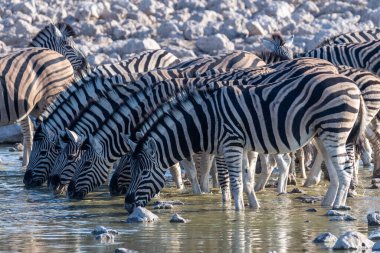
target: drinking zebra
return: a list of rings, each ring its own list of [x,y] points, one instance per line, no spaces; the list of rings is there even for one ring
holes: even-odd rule
[[[28,161],[31,147],[31,138],[32,124],[28,115],[38,116],[54,98],[60,92],[69,86],[74,77],[73,67],[67,59],[57,52],[43,48],[30,48],[18,51],[0,57],[0,93],[3,97],[0,101],[0,125],[11,124],[18,120],[21,124],[24,137],[24,150],[23,165],[26,165]]]
[[[242,157],[245,148],[262,153],[286,153],[298,149],[314,137],[318,139],[318,144],[323,151],[323,156],[328,162],[329,171],[338,175],[332,181],[324,202],[329,205],[343,206],[352,172],[351,164],[346,159],[346,142],[350,144],[354,143],[363,127],[360,122],[365,122],[366,113],[357,86],[350,79],[339,75],[316,71],[291,79],[286,79],[266,85],[227,87],[199,92],[192,92],[183,94],[167,103],[168,110],[141,126],[137,144],[126,138],[127,149],[131,150],[132,181],[126,196],[126,208],[130,213],[135,206],[144,206],[164,186],[164,173],[166,168],[196,152],[215,152],[223,154],[229,170],[236,211],[245,208],[241,204],[242,197],[238,187],[241,175]],[[90,162],[86,161],[84,165],[88,170]],[[243,80],[242,84],[248,85],[251,83]],[[102,143],[97,143],[97,148],[102,147]],[[104,154],[109,151],[104,149]]]
[[[42,123],[36,130],[35,135],[37,138],[33,143],[33,149],[31,153],[31,158],[24,176],[24,184],[29,187],[42,185],[46,180],[52,165],[59,152],[56,145],[58,134],[68,126],[72,120],[79,118],[84,111],[85,108],[96,101],[99,95],[103,94],[111,88],[105,81],[98,77],[106,77],[117,72],[122,73],[123,82],[134,80],[141,74],[135,73],[127,73],[131,69],[140,69],[141,72],[149,70],[145,68],[156,68],[178,61],[175,56],[163,50],[153,50],[134,55],[116,64],[99,66],[90,72],[86,71],[82,78],[73,83],[70,87],[56,97],[53,103],[49,105],[39,118]],[[153,59],[156,60],[154,64]]]
[[[104,182],[107,178],[109,168],[116,159],[118,159],[125,150],[120,142],[118,135],[121,130],[128,133],[133,129],[134,122],[139,122],[136,117],[136,113],[132,113],[124,109],[117,113],[114,113],[113,120],[109,120],[93,135],[97,136],[87,140],[84,144],[86,150],[78,162],[77,169],[69,186],[68,193],[70,197],[81,199],[90,191]],[[335,68],[331,71],[331,64],[325,61],[316,60],[312,59],[310,68],[307,68],[307,59],[303,59],[293,61],[287,64],[294,67],[298,61],[299,69],[282,69],[282,72],[278,71],[272,75],[258,75],[253,73],[252,77],[258,84],[267,82],[273,82],[279,79],[278,77],[281,76],[293,74],[297,76],[303,75],[307,69],[314,71],[318,70],[316,62],[320,62],[322,65],[321,69],[330,73],[334,73]],[[238,70],[227,73],[228,80],[238,79],[242,75],[237,75],[238,72],[246,73],[249,77],[249,72],[260,70],[258,69]],[[171,90],[175,90],[174,87],[179,85],[183,87],[183,83],[178,83],[164,82],[160,85],[162,89]],[[197,79],[190,81],[200,85],[213,81],[206,78],[203,82]],[[142,106],[149,101],[157,102],[148,96],[146,102],[142,101]],[[151,91],[152,94],[164,94],[157,91]],[[135,97],[138,98],[148,91],[146,91],[140,95],[136,93]],[[94,140],[95,139],[102,145],[95,145]],[[154,84],[154,89],[158,89],[158,84]],[[137,108],[137,111],[142,111]]]
[[[147,88],[152,81],[164,80],[173,77],[191,77],[199,75],[206,75],[208,69],[212,70],[215,66],[219,66],[223,68],[245,68],[260,65],[264,65],[263,61],[258,61],[259,58],[255,55],[244,51],[235,51],[230,53],[209,57],[205,57],[194,59],[172,66],[166,71],[162,69],[158,71],[148,73],[142,76],[137,80],[142,84],[138,89],[134,88],[127,96],[131,96],[139,90],[143,90],[146,85]],[[62,151],[54,164],[49,183],[52,189],[58,193],[62,193],[68,184],[75,170],[75,163],[79,158],[81,151],[80,149],[86,137],[97,129],[103,123],[101,119],[97,117],[97,121],[90,120],[84,115],[76,121],[71,123],[71,127],[75,132],[66,131],[66,136],[80,136],[76,138],[66,138],[68,143],[63,152]],[[158,93],[155,101],[162,99],[163,93],[166,97],[169,91],[163,89],[162,94]],[[198,193],[199,184],[193,179],[192,181],[194,186]],[[124,100],[125,104],[135,103],[134,100]],[[103,117],[103,121],[107,120],[107,117]],[[98,115],[102,115],[101,111]],[[121,105],[118,105],[115,110]]]

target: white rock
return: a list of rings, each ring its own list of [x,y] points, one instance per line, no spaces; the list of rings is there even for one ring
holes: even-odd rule
[[[247,29],[245,25],[245,21],[242,17],[241,19],[229,19],[224,22],[220,28],[220,33],[224,34],[225,35],[231,40],[235,39],[236,38],[244,38],[248,36],[249,35],[249,31]]]
[[[264,11],[265,13],[266,14],[275,18],[280,18],[278,19],[285,18],[290,18],[292,13],[294,10],[294,6],[284,1],[274,1],[270,3],[267,6]]]
[[[151,15],[155,13],[156,11],[157,5],[156,1],[152,0],[142,0],[139,5],[139,10],[140,10],[145,13],[149,15]]]
[[[266,31],[265,30],[258,21],[249,21],[246,23],[246,27],[249,33],[249,36],[258,35],[266,35]]]
[[[367,216],[368,225],[372,226],[375,225],[380,225],[380,211],[375,211],[377,212],[369,213]]]
[[[302,10],[301,10],[294,13],[293,13],[292,17],[295,22],[299,24],[300,23],[310,23],[314,20],[314,16],[309,12]]]
[[[322,233],[317,236],[313,241],[315,243],[335,243],[337,241],[337,237],[334,235],[328,232],[324,233]]]
[[[25,35],[30,36],[30,34],[35,34],[39,31],[38,30],[37,28],[33,26],[29,23],[21,19],[19,20],[17,20],[15,24],[16,29],[16,33],[20,35]]]
[[[152,25],[152,21],[153,17],[152,15],[150,19],[146,14],[141,11],[136,11],[138,12],[129,12],[127,16],[127,18],[129,18],[133,20],[136,20],[140,25],[145,26],[150,26]]]
[[[2,54],[8,51],[8,48],[6,44],[2,41],[0,41],[0,54]]]
[[[368,0],[368,8],[375,9],[380,8],[380,1],[376,0]]]
[[[36,14],[36,10],[35,1],[33,0],[32,0],[23,1],[13,6],[12,9],[14,12],[19,11],[31,16],[33,16]]]
[[[170,37],[177,36],[180,34],[180,31],[178,27],[174,22],[170,21],[168,21],[161,23],[161,24],[157,29],[157,35],[161,37],[162,38],[166,38]]]
[[[317,5],[312,1],[307,1],[303,3],[297,8],[297,11],[299,11],[303,10],[310,13],[314,15],[319,13],[320,10],[319,9]]]
[[[90,65],[95,66],[101,65],[106,63],[109,59],[109,56],[107,54],[101,53],[96,53],[95,55],[91,55],[87,57],[87,59]]]
[[[17,12],[15,13],[14,13],[13,17],[16,22],[16,20],[20,20],[20,19],[25,21],[30,24],[32,23],[32,16],[25,14],[21,12]]]
[[[87,36],[96,37],[94,36],[100,32],[98,27],[94,24],[90,22],[82,22],[81,29],[80,31],[82,35]]]
[[[207,3],[207,1],[205,0],[178,0],[176,4],[175,5],[175,9],[178,10],[182,9],[187,8],[191,10],[202,9],[204,9]]]
[[[334,250],[343,249],[360,249],[358,250],[365,249],[371,249],[375,243],[370,240],[364,235],[362,233],[358,232],[349,231],[340,236],[335,244],[333,248]]]
[[[114,253],[136,253],[137,251],[130,250],[125,248],[116,248]]]
[[[189,221],[187,220],[182,217],[177,213],[175,213],[170,220],[171,223],[186,223]]]
[[[145,208],[141,207],[136,207],[138,208],[134,208],[133,212],[129,215],[127,221],[128,223],[143,222],[153,222],[159,220],[158,216],[154,214]]]
[[[380,228],[378,229],[373,231],[369,234],[368,238],[371,240],[380,240]]]
[[[204,27],[200,25],[201,24],[193,20],[189,20],[191,21],[186,22],[184,26],[184,29],[183,34],[185,39],[190,40],[194,40],[199,38],[203,36],[204,31]]]
[[[107,228],[103,226],[97,226],[92,232],[92,234],[97,235],[104,234],[102,233],[107,233]]]
[[[196,47],[201,51],[205,53],[213,55],[218,53],[218,51],[227,50],[234,50],[234,45],[225,35],[221,34],[217,34],[212,36],[199,38],[196,42]]]
[[[192,58],[196,57],[196,55],[192,50],[186,49],[182,47],[174,46],[170,45],[166,50],[171,53],[177,57],[182,60],[185,58]]]
[[[256,19],[252,20],[258,22],[267,34],[269,34],[277,30],[279,26],[277,21],[273,18],[267,15],[259,15]]]
[[[375,26],[380,26],[380,7],[374,10],[369,12],[369,17],[373,22]]]

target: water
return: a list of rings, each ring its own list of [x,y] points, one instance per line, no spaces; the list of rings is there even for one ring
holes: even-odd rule
[[[243,212],[235,212],[234,209],[222,207],[220,194],[207,194],[200,196],[194,196],[188,193],[180,194],[173,188],[166,189],[160,199],[184,201],[185,206],[176,206],[171,210],[153,210],[160,218],[159,222],[151,224],[126,224],[127,215],[123,208],[123,197],[110,198],[106,186],[92,193],[83,201],[71,201],[63,197],[57,199],[44,187],[33,189],[25,189],[22,182],[24,171],[18,158],[22,153],[8,153],[8,147],[0,146],[0,158],[9,165],[0,165],[0,252],[114,252],[115,248],[122,247],[141,252],[266,252],[270,251],[285,252],[332,252],[311,242],[319,233],[328,231],[338,236],[348,230],[355,230],[366,234],[375,228],[368,228],[366,218],[367,213],[380,209],[380,191],[362,188],[358,191],[360,196],[354,199],[349,199],[348,204],[354,209],[349,212],[359,220],[351,222],[329,222],[327,217],[322,215],[328,210],[322,208],[318,204],[304,204],[295,199],[299,194],[276,195],[272,188],[258,195],[262,208],[257,211],[247,209]],[[113,244],[102,244],[95,240],[91,232],[98,224],[120,231]],[[184,224],[175,224],[169,223],[170,218],[176,211],[191,222]],[[323,195],[325,191],[325,184],[311,189],[301,188],[311,195]],[[363,186],[368,186],[370,181],[368,171],[362,170]],[[317,209],[316,213],[305,212],[305,210],[313,207]]]

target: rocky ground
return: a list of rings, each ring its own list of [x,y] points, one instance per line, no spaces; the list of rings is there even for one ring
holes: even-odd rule
[[[369,29],[380,25],[380,0],[350,0],[344,1],[308,0],[289,0],[285,1],[263,0],[258,1],[250,0],[136,0],[127,1],[115,0],[70,1],[52,0],[0,0],[0,54],[9,52],[15,49],[25,47],[36,33],[50,22],[64,21],[72,26],[78,35],[75,40],[87,55],[91,64],[95,65],[118,61],[133,53],[149,49],[164,48],[180,58],[194,57],[205,54],[217,54],[223,51],[232,49],[251,51],[263,49],[259,39],[279,30],[284,35],[294,35],[294,49],[300,51],[315,48],[324,38],[341,33]]]

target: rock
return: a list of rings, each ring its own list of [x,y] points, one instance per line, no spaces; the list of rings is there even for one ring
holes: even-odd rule
[[[368,8],[373,9],[375,9],[380,8],[380,2],[377,0],[368,0]]]
[[[102,234],[97,235],[95,239],[98,240],[100,240],[101,243],[113,243],[114,241],[114,236],[111,234],[106,233],[102,233]]]
[[[170,220],[171,223],[186,223],[189,221],[185,219],[178,214],[176,214],[178,213],[174,214]]]
[[[293,13],[295,13],[302,10],[306,12],[309,12],[310,14],[314,15],[318,14],[320,10],[319,9],[317,5],[312,1],[307,1],[303,3],[297,8],[297,10]]]
[[[146,222],[153,222],[159,220],[158,216],[154,214],[148,210],[142,207],[138,207],[134,209],[132,213],[128,216],[127,223]]]
[[[199,38],[196,42],[196,47],[201,51],[208,54],[213,55],[217,54],[220,51],[227,50],[232,51],[230,50],[234,50],[234,45],[225,35],[221,34],[217,34],[212,36]]]
[[[145,13],[149,15],[155,14],[157,6],[157,1],[151,0],[142,0],[139,5],[139,10],[140,10]]]
[[[379,241],[377,242],[373,245],[373,246],[372,250],[378,252],[380,252],[380,241]]]
[[[313,208],[309,208],[311,209],[307,209],[306,212],[317,212],[317,209]]]
[[[100,33],[100,31],[98,27],[94,24],[90,22],[82,22],[81,27],[81,34],[85,36],[91,36],[95,37],[96,34]]]
[[[349,206],[337,206],[333,207],[333,210],[339,210],[344,211],[351,210],[351,207]]]
[[[18,19],[15,23],[16,31],[17,34],[21,34],[21,35],[25,34],[26,35],[33,34],[37,34],[38,30],[38,29],[26,21],[22,19]]]
[[[249,35],[249,36],[256,35],[265,35],[267,34],[265,30],[258,21],[249,21],[246,23],[246,27],[248,31]]]
[[[12,8],[13,12],[19,11],[26,14],[31,16],[35,16],[36,14],[36,10],[35,1],[33,0],[25,1],[23,1],[19,3],[14,5]]]
[[[98,53],[95,55],[91,55],[87,57],[87,59],[90,65],[95,66],[99,65],[104,64],[108,61],[109,57],[107,54],[102,53]]]
[[[231,40],[238,38],[244,38],[248,36],[249,32],[245,25],[245,20],[241,18],[237,18],[235,19],[230,19],[226,21],[224,21],[219,31],[220,33],[225,35]]]
[[[175,46],[171,46],[165,49],[166,50],[174,55],[180,59],[189,58],[195,58],[196,56],[196,55],[192,50],[186,49],[182,47]]]
[[[380,225],[380,211],[375,211],[377,212],[369,213],[367,216],[368,225],[371,226],[373,226]]]
[[[276,18],[277,19],[286,18],[290,18],[292,13],[294,10],[294,6],[284,1],[274,1],[270,3],[269,3],[267,7],[264,10],[265,14]]]
[[[22,134],[20,126],[17,124],[13,124],[11,125],[1,126],[0,129],[0,143],[9,143],[20,142],[22,139]]]
[[[205,0],[178,0],[176,4],[175,5],[175,9],[178,10],[182,9],[187,8],[191,10],[203,9],[206,7],[207,1]]]
[[[106,228],[103,226],[97,226],[92,232],[92,234],[97,235],[104,234],[102,233],[107,233],[107,228]]]
[[[304,193],[304,191],[303,191],[298,188],[293,188],[295,189],[291,189],[293,190],[289,192],[290,194],[297,193]]]
[[[324,215],[329,216],[342,216],[346,215],[345,213],[334,210],[328,210],[326,214]]]
[[[157,35],[158,35],[162,38],[166,38],[170,37],[179,36],[180,35],[180,31],[177,25],[173,22],[168,21],[163,23],[157,28]]]
[[[160,49],[160,47],[157,43],[157,42],[152,39],[142,39],[144,40],[136,39],[130,39],[126,41],[121,40],[115,41],[110,45],[106,48],[103,48],[104,53],[108,54],[117,53],[118,55],[122,55],[134,53],[138,53],[146,50],[153,49]]]
[[[358,250],[366,249],[370,249],[373,247],[374,243],[370,240],[366,238],[366,236],[359,232],[355,232],[349,231],[340,236],[335,244],[333,248],[334,250],[353,249],[360,249]]]
[[[202,26],[197,22],[193,20],[189,20],[191,21],[186,22],[184,26],[183,35],[186,40],[192,40],[197,39],[203,36],[204,34],[204,27]]]
[[[315,203],[315,202],[323,200],[322,199],[322,197],[318,196],[314,196],[306,195],[305,193],[305,195],[294,198],[297,199],[304,203]]]
[[[322,233],[316,237],[313,241],[315,243],[335,243],[337,241],[337,237],[329,232],[325,232],[327,233]]]
[[[166,204],[175,205],[183,205],[185,204],[181,201],[177,200],[172,200],[174,201],[157,201],[152,204],[155,205],[166,205],[164,204],[168,205]]]
[[[329,219],[329,221],[353,221],[357,220],[356,218],[350,215],[346,214],[342,216],[335,216]]]
[[[114,236],[119,234],[117,230],[109,229],[107,231],[108,234],[114,235]]]
[[[125,248],[116,248],[114,253],[136,253],[137,251],[130,250]]]
[[[380,240],[380,228],[378,229],[373,231],[369,234],[368,238],[371,240]]]
[[[153,208],[156,209],[173,209],[173,205],[169,204],[156,204],[158,205],[154,205]]]

